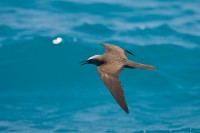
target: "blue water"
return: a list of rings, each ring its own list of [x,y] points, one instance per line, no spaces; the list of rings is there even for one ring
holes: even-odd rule
[[[170,0],[166,1],[158,0],[143,0],[137,1],[125,0],[121,1],[107,0],[95,0],[91,1],[73,0],[26,0],[22,1],[8,0],[1,0],[0,5],[0,132],[5,133],[13,132],[24,133],[41,133],[67,132],[74,133],[78,132],[83,133],[95,132],[100,133],[104,132],[125,133],[200,133],[200,31],[200,0],[190,0],[178,1]],[[117,104],[101,80],[96,67],[91,65],[79,66],[79,62],[86,59],[95,54],[102,54],[105,50],[100,44],[104,42],[111,43],[122,47],[134,53],[136,56],[128,56],[130,60],[157,66],[157,71],[126,69],[120,74],[130,112],[130,114],[126,114]],[[58,37],[64,39],[60,44],[56,45],[51,42]]]

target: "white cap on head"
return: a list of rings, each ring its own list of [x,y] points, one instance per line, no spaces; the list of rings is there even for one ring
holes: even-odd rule
[[[100,56],[101,55],[95,55],[91,57],[87,60],[94,59]]]

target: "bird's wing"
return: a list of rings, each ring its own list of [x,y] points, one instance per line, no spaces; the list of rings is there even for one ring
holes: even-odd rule
[[[118,78],[119,73],[123,70],[123,65],[120,63],[105,63],[107,64],[100,65],[98,68],[98,70],[100,74],[101,78],[105,84],[108,88],[111,93],[117,102],[126,113],[130,113],[129,112],[125,98],[124,93],[120,80]]]
[[[104,54],[108,54],[111,55],[112,54],[118,57],[118,58],[127,59],[126,52],[127,51],[119,47],[114,45],[108,44],[103,43],[102,45],[106,48],[106,53]]]

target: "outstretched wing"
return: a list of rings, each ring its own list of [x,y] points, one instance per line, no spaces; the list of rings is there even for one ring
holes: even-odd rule
[[[115,55],[115,57],[123,59],[127,59],[126,52],[127,51],[119,47],[114,45],[108,44],[103,43],[102,45],[106,48],[106,50],[105,54],[114,55]]]
[[[126,113],[130,113],[129,112],[125,98],[124,93],[120,80],[118,78],[119,73],[123,70],[123,64],[115,62],[116,63],[107,63],[99,66],[98,69],[98,70],[100,74],[101,78],[113,96],[117,102]]]

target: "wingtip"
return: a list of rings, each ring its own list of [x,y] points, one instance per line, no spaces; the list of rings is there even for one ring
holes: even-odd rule
[[[108,45],[112,45],[110,44],[105,42],[101,44],[102,46],[107,47]]]
[[[124,107],[121,106],[121,107],[127,115],[128,113],[129,115],[129,109],[127,105]]]
[[[125,114],[129,114],[129,110],[124,111],[127,113]]]

